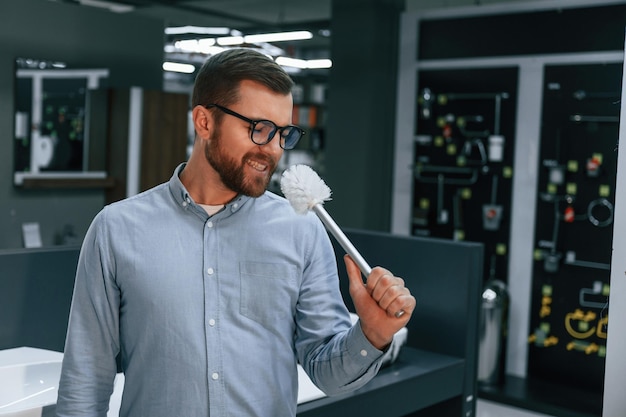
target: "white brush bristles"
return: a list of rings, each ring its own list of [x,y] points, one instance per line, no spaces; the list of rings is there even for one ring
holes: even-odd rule
[[[331,190],[312,168],[306,165],[293,165],[283,172],[281,179],[281,190],[296,212],[300,214],[304,214],[318,204],[322,204],[331,198]]]

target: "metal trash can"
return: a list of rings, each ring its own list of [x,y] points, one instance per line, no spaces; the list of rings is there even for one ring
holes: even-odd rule
[[[504,363],[506,336],[508,317],[509,294],[505,283],[499,280],[492,279],[486,283],[482,293],[482,299],[481,316],[479,332],[479,350],[477,379],[479,384],[484,385],[496,385],[502,383],[504,375]]]

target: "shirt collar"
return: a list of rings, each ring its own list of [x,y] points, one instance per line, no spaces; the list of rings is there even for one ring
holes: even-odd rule
[[[180,174],[186,166],[186,163],[180,163],[175,169],[169,183],[169,189],[177,204],[184,209],[189,209],[190,207],[194,207],[206,215],[206,211],[196,204],[183,184],[180,179]],[[221,212],[233,213],[237,212],[251,197],[239,194],[235,198],[225,205],[225,209]]]

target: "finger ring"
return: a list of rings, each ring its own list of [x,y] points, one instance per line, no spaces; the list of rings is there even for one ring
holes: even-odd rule
[[[406,312],[403,310],[401,310],[395,313],[395,317],[398,318],[402,317]]]

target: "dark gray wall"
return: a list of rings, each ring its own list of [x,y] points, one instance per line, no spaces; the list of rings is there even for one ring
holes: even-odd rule
[[[0,6],[0,130],[4,133],[0,139],[0,249],[22,247],[21,226],[23,222],[39,221],[44,246],[52,245],[55,235],[66,224],[72,225],[81,239],[91,220],[104,204],[104,190],[67,189],[59,190],[28,190],[15,188],[13,184],[13,142],[14,116],[13,94],[14,88],[14,60],[17,56],[64,61],[74,67],[108,68],[110,72],[110,85],[116,87],[140,86],[149,89],[162,89],[163,30],[165,24],[160,20],[142,19],[95,9],[45,0],[1,0]]]
[[[334,0],[332,8],[332,42],[331,55],[333,62],[329,84],[328,123],[325,160],[326,181],[333,192],[333,200],[325,206],[341,226],[386,231],[390,228],[394,141],[397,59],[399,18],[404,2],[396,0]]]

